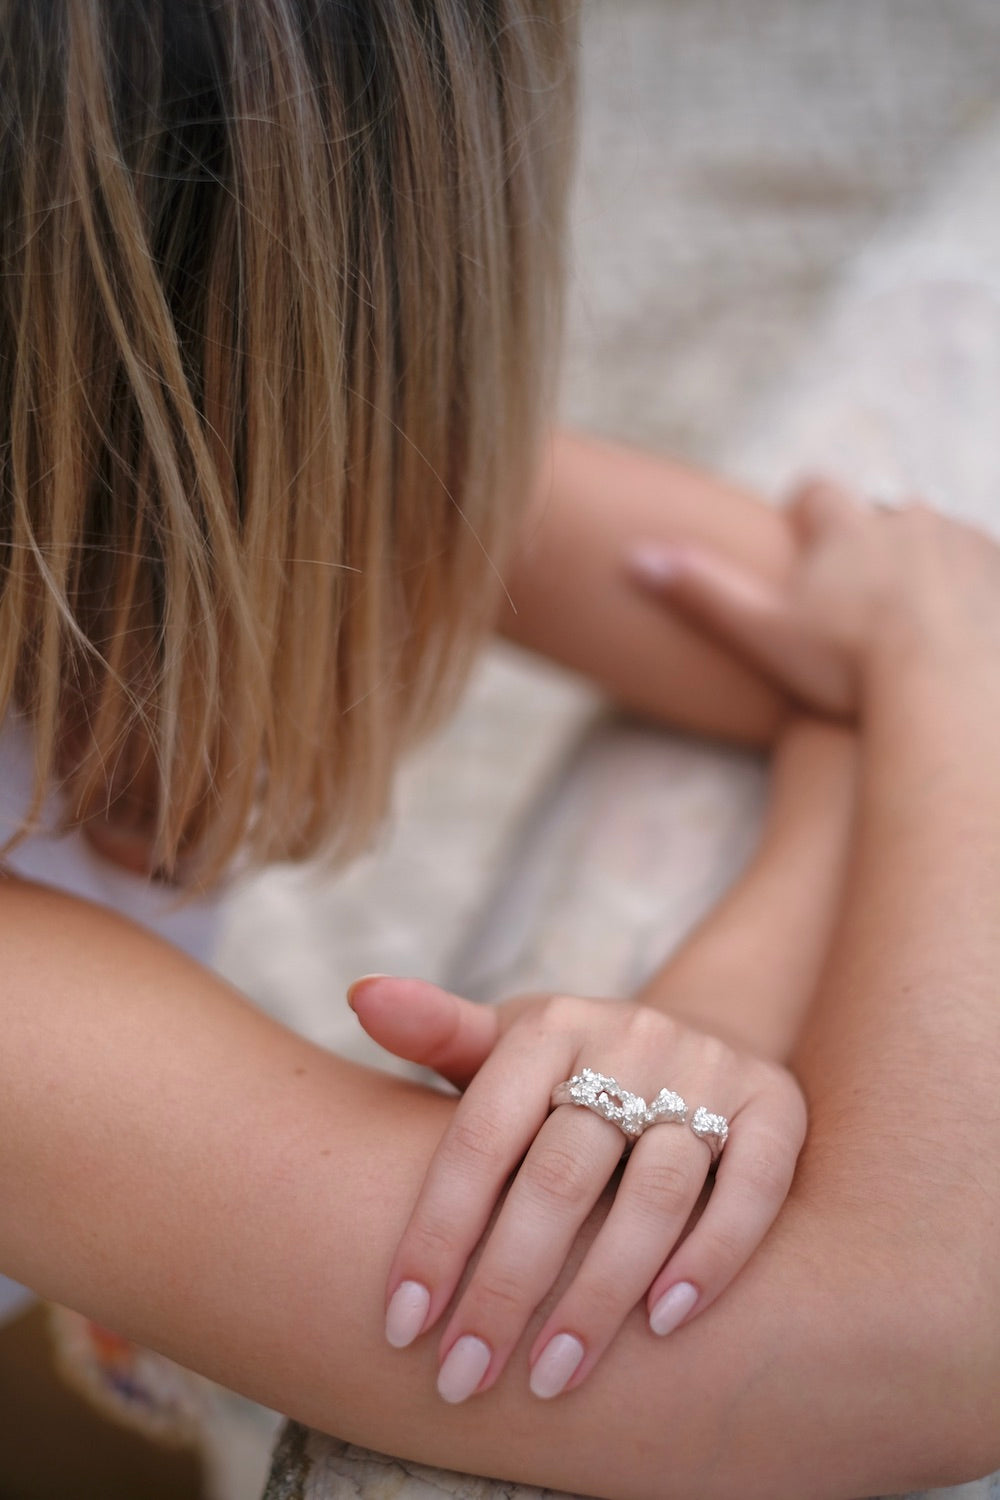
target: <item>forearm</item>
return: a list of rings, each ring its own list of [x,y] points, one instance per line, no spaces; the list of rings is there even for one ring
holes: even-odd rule
[[[978,1473],[1000,1464],[1000,1263],[995,1246],[1000,1203],[1000,1120],[996,1107],[1000,1034],[1000,928],[995,917],[1000,878],[1000,687],[995,662],[957,661],[941,672],[893,672],[881,678],[869,701],[859,788],[858,830],[846,883],[847,898],[819,993],[793,1064],[809,1100],[812,1133],[802,1165],[804,1182],[821,1181],[849,1236],[865,1238],[875,1277],[896,1276],[895,1309],[900,1338],[920,1343],[929,1322],[939,1328],[938,1411],[966,1428],[967,1442],[982,1453]]]
[[[771,743],[785,714],[785,699],[760,674],[646,597],[627,577],[625,559],[630,543],[691,541],[713,546],[769,577],[782,578],[792,558],[793,541],[781,513],[746,491],[657,456],[573,434],[556,433],[542,472],[539,497],[507,581],[511,601],[503,605],[499,628],[509,638],[592,677],[618,701],[642,713],[686,729],[750,743]]]
[[[717,1305],[665,1342],[652,1338],[638,1312],[582,1391],[550,1404],[528,1394],[526,1356],[537,1318],[496,1391],[458,1407],[445,1409],[435,1393],[436,1341],[432,1336],[403,1353],[389,1349],[382,1336],[384,1286],[391,1256],[453,1104],[446,1098],[356,1069],[282,1030],[188,960],[116,918],[64,897],[11,881],[0,893],[0,921],[5,941],[3,1094],[0,1100],[0,1263],[6,1271],[220,1381],[342,1437],[445,1466],[630,1500],[727,1500],[737,1488],[748,1497],[850,1496],[930,1478],[941,1448],[932,1423],[911,1432],[915,1394],[935,1379],[933,1360],[916,1365],[882,1311],[897,1279],[873,1264],[866,1233],[851,1239],[826,1181],[838,1182],[832,1151],[814,1150],[780,1220],[752,1263]]]
[[[760,842],[746,870],[676,952],[643,986],[636,998],[761,1055],[787,1062],[809,1015],[842,901],[854,811],[858,748],[855,733],[825,721],[800,717],[789,720],[775,749],[769,805]]]
[[[797,1067],[814,1087],[821,1074],[857,1100],[843,1124],[845,1170],[853,1170],[855,1153],[871,1154],[867,1133],[876,1118],[891,1135],[893,1153],[923,1153],[936,1111],[942,1123],[940,1151],[956,1167],[955,1190],[968,1176],[957,1164],[977,1159],[977,1188],[1000,1202],[1000,1138],[978,1132],[993,1123],[1000,1031],[997,985],[1000,972],[1000,929],[995,918],[1000,880],[1000,684],[992,661],[983,668],[961,667],[954,673],[904,675],[873,696],[868,713],[860,780],[858,833],[847,878],[848,896],[818,1003],[796,1056]]]
[[[390,1258],[453,1103],[445,1097],[356,1069],[284,1031],[182,955],[109,913],[29,884],[9,880],[0,889],[0,929],[4,940],[2,1089],[0,1096],[0,1267],[140,1342],[310,1423],[375,1446],[474,1471],[509,1475],[612,1496],[663,1495],[659,1468],[669,1453],[679,1465],[676,1494],[686,1493],[688,1470],[701,1467],[714,1414],[676,1396],[678,1366],[635,1319],[613,1361],[614,1376],[553,1410],[528,1395],[524,1350],[498,1393],[457,1410],[445,1409],[435,1393],[435,1339],[402,1354],[387,1348],[382,1331],[384,1285]],[[644,1398],[634,1410],[622,1377],[632,1359],[645,1374]],[[691,1429],[681,1451],[663,1424],[674,1410]]]

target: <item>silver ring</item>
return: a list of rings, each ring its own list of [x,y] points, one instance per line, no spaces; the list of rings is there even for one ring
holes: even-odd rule
[[[695,1134],[709,1145],[713,1161],[717,1161],[728,1138],[729,1126],[726,1117],[711,1112],[703,1106],[698,1106],[690,1122],[690,1127]]]
[[[611,1076],[584,1067],[581,1073],[557,1085],[552,1093],[551,1104],[553,1108],[563,1104],[571,1104],[587,1108],[620,1129],[630,1144],[652,1126],[661,1123],[685,1123],[688,1107],[680,1095],[666,1088],[662,1088],[650,1105],[644,1098],[625,1089]]]

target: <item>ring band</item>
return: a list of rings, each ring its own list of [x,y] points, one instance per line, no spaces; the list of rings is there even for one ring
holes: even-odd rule
[[[713,1162],[718,1160],[728,1137],[729,1127],[726,1117],[710,1112],[705,1106],[698,1106],[690,1122],[690,1127],[697,1136],[708,1144],[712,1153]]]
[[[644,1098],[625,1089],[612,1077],[585,1067],[580,1073],[557,1085],[550,1096],[553,1108],[567,1103],[587,1108],[619,1128],[631,1144],[652,1126],[661,1123],[685,1123],[688,1107],[680,1095],[667,1088],[661,1089],[650,1105]]]

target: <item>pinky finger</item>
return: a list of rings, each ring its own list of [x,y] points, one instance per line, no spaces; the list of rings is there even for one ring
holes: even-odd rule
[[[747,1106],[734,1121],[720,1163],[714,1187],[701,1218],[654,1281],[647,1296],[647,1309],[651,1331],[664,1336],[713,1303],[744,1267],[769,1230],[787,1196],[805,1133],[805,1109],[797,1100],[793,1109],[787,1100],[780,1104],[759,1102]]]

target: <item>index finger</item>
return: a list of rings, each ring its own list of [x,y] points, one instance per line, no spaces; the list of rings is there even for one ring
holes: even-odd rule
[[[552,1078],[564,1074],[575,1050],[569,1038],[529,1027],[503,1036],[483,1069],[474,1077],[435,1153],[394,1258],[388,1281],[386,1336],[395,1347],[404,1347],[433,1325],[449,1303],[470,1255],[481,1238],[502,1189],[548,1115]]]

